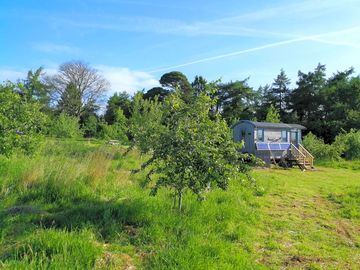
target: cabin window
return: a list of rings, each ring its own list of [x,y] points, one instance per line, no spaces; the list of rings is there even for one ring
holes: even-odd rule
[[[287,130],[282,130],[281,133],[281,141],[283,142],[287,142],[288,140]]]
[[[264,142],[264,129],[258,129],[257,132],[257,140],[261,142]]]

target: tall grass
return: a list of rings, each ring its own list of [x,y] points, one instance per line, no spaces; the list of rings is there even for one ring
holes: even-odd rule
[[[131,175],[130,170],[137,168],[147,158],[134,151],[124,157],[122,153],[126,150],[119,147],[103,145],[97,142],[49,140],[43,147],[38,156],[29,158],[21,155],[0,159],[0,267],[26,269],[57,269],[61,268],[86,269],[94,268],[113,269],[132,267],[155,269],[256,269],[261,268],[254,260],[252,253],[253,249],[254,226],[259,220],[257,205],[251,191],[242,187],[240,183],[233,182],[227,193],[216,189],[209,193],[206,200],[200,203],[190,194],[186,194],[184,201],[184,212],[180,214],[172,209],[172,196],[167,190],[160,191],[157,197],[149,197],[149,191],[140,187],[144,174]]]

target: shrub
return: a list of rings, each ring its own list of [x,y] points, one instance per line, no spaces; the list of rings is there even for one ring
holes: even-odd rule
[[[87,137],[94,137],[97,135],[98,121],[97,117],[93,115],[89,115],[91,116],[87,117],[83,125],[82,129],[84,132],[84,136]]]
[[[341,150],[347,160],[359,160],[360,158],[360,131],[352,130],[348,133],[343,133],[338,135],[335,139],[334,146]]]
[[[341,149],[340,149],[334,145],[325,144],[323,140],[319,138],[317,138],[314,134],[310,132],[304,137],[303,142],[304,146],[313,154],[316,159],[323,160],[336,160],[340,158],[341,153]]]
[[[44,114],[40,112],[40,103],[24,100],[20,94],[16,92],[14,84],[9,84],[4,86],[0,85],[0,153],[8,156],[16,150],[23,152],[23,153],[30,154],[34,152],[40,140],[40,135],[46,119]]]
[[[62,113],[55,119],[54,120],[52,125],[50,128],[50,135],[52,135],[58,138],[78,138],[82,136],[82,132],[80,129],[79,123],[79,119],[75,117],[67,115],[68,114]]]

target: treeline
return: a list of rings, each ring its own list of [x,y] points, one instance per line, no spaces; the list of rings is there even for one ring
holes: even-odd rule
[[[206,93],[209,82],[202,76],[197,76],[191,83],[181,72],[172,72],[164,74],[160,80],[161,87],[156,87],[143,92],[143,99],[154,100],[156,96],[160,102],[177,87],[190,98],[204,92],[217,99],[214,111],[219,112],[226,121],[230,125],[241,119],[248,119],[262,121],[293,123],[301,124],[307,127],[307,132],[311,132],[322,139],[327,143],[331,143],[339,133],[360,128],[360,76],[355,76],[353,67],[344,71],[340,71],[327,78],[324,65],[319,64],[314,70],[307,73],[299,72],[295,88],[290,87],[290,80],[282,69],[272,83],[255,89],[249,86],[248,79],[228,82],[215,82],[216,91],[212,93]],[[108,101],[104,120],[109,124],[113,124],[115,110],[121,108],[127,118],[130,118],[132,100],[126,92],[115,93]]]
[[[35,71],[30,71],[25,79],[14,82],[5,82],[0,85],[0,102],[2,113],[1,132],[8,135],[1,136],[3,152],[12,145],[16,145],[20,148],[31,150],[31,140],[37,139],[37,134],[41,133],[50,136],[75,138],[84,137],[94,137],[102,139],[116,139],[124,143],[134,140],[134,130],[136,130],[136,121],[144,121],[142,125],[151,125],[162,114],[160,106],[172,92],[178,91],[182,93],[184,101],[188,103],[193,99],[203,94],[209,96],[214,102],[211,112],[220,115],[229,126],[241,119],[302,124],[311,132],[328,143],[333,142],[337,134],[360,128],[360,77],[354,75],[354,68],[338,72],[327,78],[325,66],[320,64],[312,71],[306,73],[299,71],[296,86],[292,88],[290,80],[283,69],[271,83],[256,89],[248,85],[248,79],[226,82],[219,81],[209,82],[203,76],[196,76],[192,82],[182,73],[175,71],[164,74],[159,81],[161,86],[146,90],[138,91],[133,97],[125,92],[114,93],[106,102],[106,108],[101,107],[105,102],[105,96],[110,84],[101,76],[99,72],[83,62],[74,61],[61,64],[57,73],[51,76],[45,75],[42,68]]]

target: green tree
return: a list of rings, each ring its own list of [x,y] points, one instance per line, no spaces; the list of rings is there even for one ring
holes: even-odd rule
[[[322,135],[323,131],[323,123],[322,123],[324,116],[323,103],[323,99],[321,94],[322,90],[326,85],[325,71],[326,69],[324,65],[318,64],[314,71],[306,74],[299,71],[298,75],[297,88],[294,89],[291,95],[292,108],[298,116],[299,122],[305,125],[308,129],[312,131],[317,135]]]
[[[270,107],[268,109],[266,117],[265,122],[275,123],[279,123],[281,122],[280,119],[280,115],[278,109],[277,109],[272,105],[270,105]]]
[[[15,150],[30,154],[34,152],[41,138],[41,134],[45,125],[46,117],[40,110],[41,106],[38,102],[32,101],[26,101],[16,90],[16,84],[8,83],[4,85],[0,85],[0,154],[11,155]]]
[[[340,159],[340,157],[342,150],[341,148],[334,146],[336,145],[325,144],[323,140],[315,135],[311,132],[310,132],[304,137],[303,142],[304,146],[313,154],[316,159],[321,160],[336,160]]]
[[[115,112],[115,121],[112,126],[114,134],[114,139],[116,139],[122,142],[123,143],[127,143],[128,141],[127,133],[128,131],[128,123],[127,119],[124,114],[121,108],[118,108]]]
[[[207,81],[204,77],[200,76],[195,76],[195,78],[193,82],[191,83],[192,89],[193,87],[194,94],[198,96],[199,95],[206,92]]]
[[[27,78],[23,80],[17,84],[22,93],[23,93],[28,101],[33,100],[39,102],[42,107],[42,111],[50,112],[50,92],[49,87],[43,79],[44,75],[44,71],[42,67],[41,67],[34,71],[28,71]]]
[[[104,117],[107,123],[111,125],[115,122],[116,115],[116,111],[120,109],[122,110],[126,118],[130,118],[131,114],[131,102],[130,97],[128,93],[124,91],[124,92],[115,93],[114,95],[110,97],[107,103],[106,110]]]
[[[284,121],[285,116],[288,109],[288,107],[289,97],[291,92],[289,87],[290,83],[290,80],[285,73],[283,69],[281,69],[280,73],[276,78],[273,83],[269,93],[272,97],[272,103],[278,111],[281,119]]]
[[[360,129],[360,77],[350,77],[354,72],[353,67],[344,71],[338,72],[328,79],[326,85],[321,91],[323,112],[324,114],[322,124],[323,122],[323,130],[321,135],[325,140],[327,142],[332,142],[334,139],[342,130],[349,131],[353,128]]]
[[[79,138],[83,135],[79,125],[79,119],[76,117],[67,115],[66,113],[61,113],[61,114],[54,119],[53,119],[52,123],[53,123],[51,127],[50,128],[50,135],[54,136],[58,138]]]
[[[231,133],[227,124],[221,117],[219,113],[210,118],[210,112],[216,101],[212,100],[208,95],[202,94],[193,98],[191,102],[186,102],[182,99],[180,93],[176,92],[170,96],[165,101],[164,128],[160,134],[161,138],[154,146],[151,159],[150,158],[151,169],[147,178],[150,183],[153,176],[155,180],[151,194],[155,195],[159,189],[165,187],[173,191],[174,195],[174,207],[176,203],[178,208],[181,211],[182,205],[183,194],[188,190],[197,195],[199,199],[203,199],[206,189],[216,186],[224,190],[227,189],[230,180],[238,178],[242,175],[249,178],[248,171],[249,167],[243,161],[245,156],[237,150],[241,146],[234,143],[231,137]]]
[[[156,97],[158,101],[162,102],[165,98],[170,92],[170,91],[165,89],[161,87],[156,87],[152,88],[145,93],[144,92],[143,98],[146,99],[155,100]]]
[[[255,115],[255,101],[257,98],[257,94],[247,83],[248,78],[244,80],[226,83],[224,84],[218,84],[218,91],[216,91],[217,101],[217,111],[221,111],[223,117],[227,122],[229,124],[233,123],[235,119],[252,119]]]
[[[175,89],[179,88],[181,92],[184,96],[188,98],[192,95],[193,91],[191,86],[186,76],[182,73],[178,71],[171,71],[173,72],[165,73],[160,79],[160,84],[164,87],[171,91],[175,91]]]
[[[81,104],[80,109],[76,110],[76,117],[80,117],[83,113],[92,112],[98,109],[102,101],[103,96],[109,86],[109,82],[95,69],[83,62],[79,61],[71,61],[60,65],[59,68],[58,73],[52,76],[48,76],[46,80],[51,90],[51,94],[52,100],[55,104],[59,102],[69,89],[69,86],[76,88],[76,95],[80,95]],[[70,101],[67,99],[63,99],[63,101]]]
[[[74,83],[69,83],[65,89],[62,93],[57,105],[57,110],[62,113],[64,113],[70,116],[79,117],[82,113],[82,107],[81,94],[80,92]]]
[[[129,132],[132,139],[132,145],[136,145],[142,153],[146,153],[153,149],[160,139],[160,135],[163,129],[162,121],[163,111],[162,104],[156,100],[145,100],[142,93],[137,93],[134,97],[133,102],[133,106],[131,112],[131,117],[129,121],[130,124],[129,128]]]
[[[351,129],[349,132],[343,132],[336,136],[335,141],[333,144],[336,149],[339,149],[346,159],[351,160],[360,160],[360,130]]]
[[[90,137],[95,137],[97,136],[98,124],[98,117],[97,119],[96,115],[89,115],[84,121],[84,123],[82,129],[84,133],[84,136],[89,138]]]

